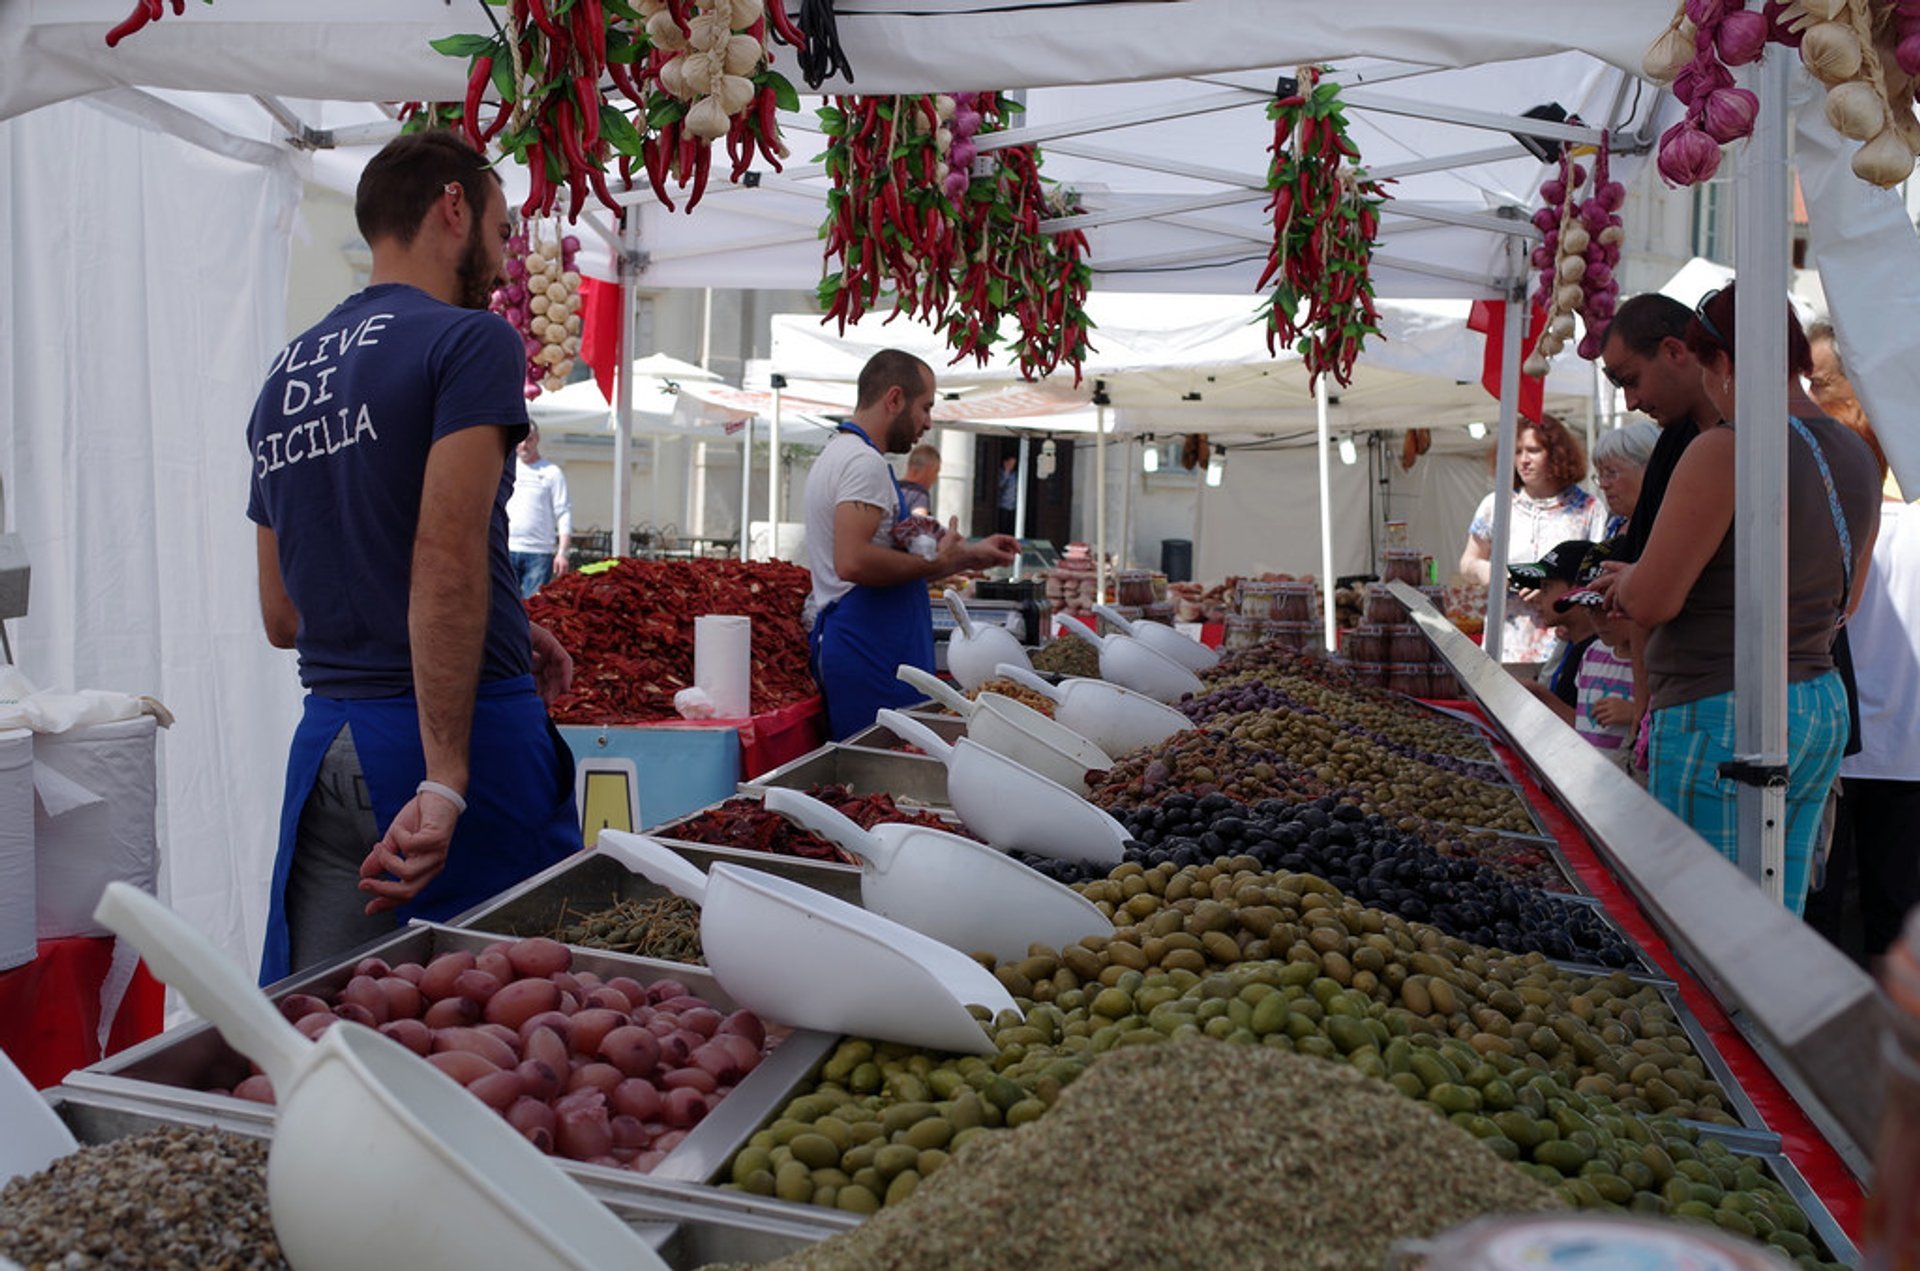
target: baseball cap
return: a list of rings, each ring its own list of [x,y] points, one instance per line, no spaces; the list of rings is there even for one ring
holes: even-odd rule
[[[1575,585],[1583,581],[1580,575],[1588,554],[1597,546],[1590,540],[1567,540],[1558,544],[1535,562],[1508,566],[1508,572],[1511,582],[1525,587],[1536,588],[1545,581],[1556,580]]]
[[[1606,595],[1589,586],[1580,586],[1554,601],[1553,608],[1558,612],[1565,612],[1576,606],[1604,609],[1608,603]]]
[[[1607,597],[1593,589],[1591,585],[1603,572],[1602,564],[1613,557],[1620,540],[1616,538],[1594,543],[1582,558],[1573,582],[1577,584],[1574,590],[1557,599],[1553,606],[1556,612],[1565,612],[1575,604],[1604,609],[1608,603]]]

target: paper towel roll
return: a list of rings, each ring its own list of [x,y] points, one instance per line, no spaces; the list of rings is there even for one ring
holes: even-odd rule
[[[750,713],[751,660],[751,621],[747,616],[706,615],[696,617],[694,627],[694,684],[707,693],[714,703],[717,717],[727,719],[746,718]]]

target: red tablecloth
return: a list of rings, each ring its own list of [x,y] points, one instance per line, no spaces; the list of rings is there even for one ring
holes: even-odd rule
[[[0,1046],[35,1087],[44,1088],[60,1083],[70,1071],[104,1059],[96,1040],[100,1017],[100,991],[110,964],[114,941],[109,938],[72,938],[39,942],[37,960],[0,974]],[[115,1017],[106,1054],[114,1054],[161,1032],[164,1013],[164,990],[141,963]]]
[[[1517,754],[1495,742],[1498,749],[1582,885],[1603,903],[1605,910],[1678,985],[1682,997],[1769,1128],[1782,1138],[1783,1150],[1848,1235],[1858,1241],[1865,1195],[1848,1168],[1712,997],[1685,969],[1634,899],[1599,856],[1577,824],[1534,782]],[[1436,703],[1478,713],[1469,702]]]

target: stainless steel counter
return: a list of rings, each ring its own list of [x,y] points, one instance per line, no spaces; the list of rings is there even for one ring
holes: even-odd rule
[[[1880,1098],[1879,1043],[1886,1022],[1884,1001],[1870,977],[1801,920],[1768,899],[1758,886],[1564,724],[1439,613],[1416,589],[1393,583],[1394,591],[1465,689],[1541,783],[1579,824],[1676,953],[1741,1028],[1756,1039],[1760,1053],[1858,1176],[1865,1178],[1878,1121]]]

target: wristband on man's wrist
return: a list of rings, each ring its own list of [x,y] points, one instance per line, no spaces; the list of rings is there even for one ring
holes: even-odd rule
[[[467,802],[461,794],[445,784],[428,779],[420,782],[416,788],[416,794],[432,793],[439,796],[454,806],[457,814],[463,814],[467,809]]]

